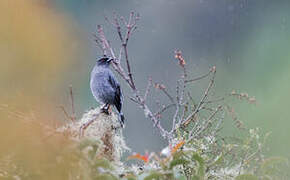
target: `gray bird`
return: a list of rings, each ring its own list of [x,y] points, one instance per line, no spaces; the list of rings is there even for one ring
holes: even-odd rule
[[[124,124],[124,116],[121,110],[122,110],[122,101],[123,99],[121,89],[119,84],[117,80],[112,72],[109,67],[110,63],[113,59],[104,56],[98,60],[97,61],[91,73],[90,84],[91,91],[93,95],[97,101],[98,102],[104,105],[101,110],[106,113],[108,114],[108,110],[110,106],[110,105],[114,105],[118,111],[119,115],[119,120],[122,128]]]

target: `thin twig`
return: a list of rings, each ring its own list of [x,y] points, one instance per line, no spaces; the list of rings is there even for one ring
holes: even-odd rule
[[[211,124],[212,121],[211,120],[215,117],[218,112],[222,110],[222,106],[218,106],[215,111],[211,114],[205,122],[207,124],[203,125],[203,127],[198,131],[200,132],[197,132],[195,136],[197,136],[201,134],[204,130],[208,129]]]
[[[152,86],[152,80],[151,76],[148,80],[147,86],[145,92],[143,99],[144,104],[150,91],[150,89]]]
[[[194,101],[192,96],[191,96],[190,92],[187,92],[188,97],[192,102],[194,105]]]
[[[188,108],[189,104],[187,101],[183,107],[183,109],[181,117],[178,123],[178,125],[180,125],[184,119],[185,116],[188,111],[189,106]]]
[[[127,67],[128,76],[130,80],[131,88],[134,90],[136,90],[136,87],[133,78],[132,74],[129,60],[127,47],[128,43],[131,33],[132,28],[136,25],[136,24],[135,20],[132,24],[131,22],[134,16],[134,12],[131,12],[129,18],[129,20],[127,24],[125,24],[127,29],[126,36],[124,40],[121,31],[121,27],[118,20],[117,16],[114,17],[115,23],[116,29],[117,27],[117,32],[119,36],[120,40],[121,41],[125,56],[126,63]]]
[[[170,139],[168,138],[170,138],[170,134],[161,126],[160,122],[153,114],[147,106],[146,104],[143,104],[142,107],[144,110],[145,115],[149,118],[151,119],[155,126],[156,127],[159,129],[162,137]]]
[[[139,105],[140,105],[140,102],[133,97],[129,97],[129,99]]]
[[[96,34],[93,34],[94,38],[95,36],[95,41],[98,48],[100,48],[100,49],[102,52],[102,54],[105,54],[105,52],[100,39]]]
[[[87,128],[98,118],[95,118],[99,115],[101,114],[100,113],[93,115],[96,117],[91,119],[89,121],[81,125],[80,129],[79,130],[79,136],[82,137],[84,136],[84,133]]]
[[[185,66],[181,66],[183,70],[183,73],[181,77],[181,80],[183,84],[183,86],[180,96],[179,94],[180,98],[179,96],[178,101],[179,106],[183,105],[183,109],[181,118],[179,118],[178,124],[178,128],[179,127],[184,119],[186,107],[184,106],[189,104],[188,103],[188,102],[183,103],[183,100],[185,95],[186,85],[185,80],[187,77],[187,72]]]
[[[188,83],[200,80],[210,75],[212,71],[210,70],[209,72],[204,75],[198,77],[193,79],[187,80],[185,80],[185,83]]]
[[[118,61],[119,65],[120,63],[120,61],[122,57],[122,48],[120,48],[119,52]]]
[[[180,108],[180,102],[181,104],[180,100],[181,100],[179,96],[180,96],[179,91],[180,84],[180,80],[177,81],[176,94],[176,98],[177,104],[176,102],[176,107],[172,122],[172,128],[170,132],[172,134],[177,127],[176,126],[176,122]]]
[[[64,113],[66,118],[71,121],[74,121],[72,117],[70,116],[69,115],[65,109],[65,107],[61,105],[59,106],[58,106],[63,112]]]
[[[104,55],[107,55],[107,50],[109,51],[111,56],[114,60],[112,64],[114,69],[128,84],[132,89],[132,83],[131,85],[130,79],[126,74],[123,69],[121,65],[120,64],[120,59],[116,60],[116,58],[115,54],[113,50],[110,46],[106,37],[104,33],[103,29],[99,24],[97,27],[97,31],[102,44],[102,48],[103,48]]]
[[[70,85],[70,94],[71,104],[72,108],[71,106],[72,110],[72,120],[75,121],[76,120],[76,116],[74,102],[73,92],[72,85]]]
[[[176,103],[175,102],[173,98],[167,91],[165,88],[161,88],[160,90],[167,96],[172,103]]]
[[[212,67],[210,72],[213,73],[213,74],[208,86],[205,91],[203,96],[195,109],[195,111],[188,116],[182,123],[182,125],[189,124],[189,121],[192,119],[190,118],[196,115],[194,114],[196,114],[201,110],[205,100],[208,96],[209,92],[213,86],[215,77],[216,70],[214,65],[213,69]]]
[[[155,116],[160,115],[161,114],[171,107],[175,106],[175,103],[171,103],[173,104],[169,104],[165,106],[162,106],[164,107],[153,115]]]
[[[225,97],[220,97],[220,98],[206,101],[204,103],[208,104],[212,103],[221,102],[219,101],[224,101],[225,99]]]

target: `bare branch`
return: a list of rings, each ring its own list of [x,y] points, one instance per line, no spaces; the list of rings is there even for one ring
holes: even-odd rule
[[[221,128],[220,127],[225,117],[225,112],[223,109],[223,114],[222,115],[219,119],[219,120],[216,125],[216,126],[211,132],[212,136],[214,136],[215,137],[217,133]]]
[[[189,107],[189,103],[187,101],[183,107],[183,110],[181,116],[180,120],[179,118],[178,126],[180,126],[182,122],[183,121],[185,116],[189,109],[188,105]]]
[[[120,48],[119,52],[118,61],[119,65],[120,63],[120,61],[122,57],[122,48]]]
[[[133,79],[133,77],[131,71],[129,60],[128,56],[127,43],[129,38],[130,32],[132,30],[128,29],[126,40],[126,43],[123,43],[123,45],[125,56],[127,67],[128,76],[129,76],[131,84],[133,89],[136,89]]]
[[[208,96],[209,92],[213,86],[215,77],[216,69],[214,65],[213,69],[212,67],[210,73],[213,73],[212,77],[207,88],[204,93],[204,94],[196,108],[194,112],[189,115],[182,123],[184,126],[184,124],[188,124],[191,119],[193,119],[190,117],[192,117],[196,114],[201,110],[205,100]]]
[[[104,33],[103,29],[99,24],[97,27],[97,32],[99,36],[100,42],[101,40],[102,48],[105,56],[106,54],[107,56],[107,51],[111,52],[110,53],[110,55],[114,60],[112,64],[115,71],[126,81],[127,81],[128,85],[132,88],[132,85],[130,79],[126,74],[120,64],[120,59],[116,60],[117,59],[114,52],[107,39]]]
[[[180,80],[177,81],[176,94],[176,102],[177,100],[175,112],[172,120],[172,128],[170,132],[171,133],[173,133],[176,128],[177,128],[176,126],[176,122],[180,108],[180,99],[179,94]]]
[[[131,88],[134,90],[136,90],[136,87],[133,78],[132,74],[129,60],[127,47],[128,43],[131,33],[132,29],[134,28],[136,24],[136,20],[135,20],[131,23],[134,17],[134,12],[131,12],[130,14],[128,24],[121,16],[121,20],[124,22],[127,29],[126,35],[124,40],[121,30],[121,27],[119,21],[119,20],[116,14],[114,14],[114,21],[113,25],[116,27],[119,38],[122,44],[123,49],[124,51],[127,68],[128,75],[130,83]],[[119,60],[120,62],[120,59]]]
[[[218,106],[215,111],[211,114],[205,122],[206,124],[201,128],[199,132],[197,132],[197,135],[199,135],[205,130],[209,128],[210,125],[211,127],[212,120],[216,115],[218,112],[222,110],[222,106]]]
[[[116,14],[114,14],[114,25],[117,29],[117,32],[122,44],[123,44],[124,41],[123,38],[121,31],[121,28],[118,18]]]
[[[151,76],[148,80],[147,86],[145,92],[143,99],[144,104],[146,100],[149,93],[150,89],[152,86],[152,80]]]
[[[95,118],[99,115],[101,114],[100,113],[93,115],[96,117],[91,119],[89,121],[81,125],[80,129],[79,130],[79,136],[82,137],[84,136],[84,133],[87,128],[98,118]]]
[[[171,107],[175,106],[175,103],[171,103],[173,104],[169,104],[165,106],[165,104],[162,109],[155,113],[154,116],[156,116],[160,115],[164,112]]]
[[[197,81],[205,78],[211,74],[212,73],[212,69],[209,69],[211,70],[207,73],[203,75],[193,79],[187,80],[185,80],[185,83],[188,83]]]
[[[128,24],[123,16],[120,16],[120,19],[126,27],[127,23]]]
[[[129,97],[129,99],[139,105],[140,105],[140,102],[133,97]]]
[[[144,109],[145,116],[151,119],[154,125],[154,126],[158,128],[160,132],[162,137],[166,138],[170,138],[170,134],[161,126],[160,122],[153,114],[147,106],[148,105],[144,104],[142,105],[142,109]]]
[[[225,97],[220,97],[220,98],[206,101],[204,103],[208,104],[212,103],[221,102],[219,101],[224,101],[225,99]]]
[[[102,43],[104,49],[107,50],[109,50],[110,55],[115,59],[116,58],[113,50],[108,41],[109,40],[107,40],[102,27],[101,25],[97,25],[97,30]],[[103,55],[107,55],[105,50],[105,54]]]
[[[72,120],[75,121],[76,120],[76,116],[74,103],[74,99],[73,94],[72,85],[70,85],[70,92],[71,104],[72,108],[71,106],[72,110]]]
[[[69,115],[65,109],[65,107],[61,105],[59,106],[58,106],[63,112],[65,116],[68,120],[74,121],[72,117],[70,116]]]
[[[152,80],[150,77],[143,96],[139,93],[135,84],[130,64],[128,53],[128,43],[133,31],[137,28],[137,22],[140,17],[133,12],[131,12],[127,21],[124,17],[119,17],[114,13],[112,21],[105,17],[106,21],[115,28],[121,43],[121,47],[117,58],[114,51],[114,50],[106,37],[102,27],[98,24],[97,31],[96,43],[102,50],[104,54],[113,57],[112,65],[114,69],[126,82],[134,95],[128,98],[138,105],[144,112],[145,116],[151,120],[156,128],[159,130],[161,135],[169,141],[175,136],[176,129],[187,124],[195,119],[198,119],[197,113],[204,108],[206,103],[207,104],[214,102],[214,100],[206,101],[209,95],[209,92],[213,86],[215,75],[215,66],[205,75],[189,80],[186,78],[188,77],[185,66],[186,63],[180,51],[176,51],[175,58],[178,59],[179,63],[183,71],[181,78],[178,80],[178,84],[176,88],[176,100],[169,93],[164,85],[162,84],[155,83],[155,88],[160,90],[167,96],[171,103],[160,107],[160,110],[155,113],[152,112],[146,103],[148,97],[152,86]],[[212,74],[208,87],[205,90],[200,102],[192,109],[189,101],[190,100],[194,103],[188,91],[189,100],[184,100],[187,92],[186,91],[186,83],[193,82],[199,80],[211,75]],[[159,118],[162,113],[174,106],[176,106],[172,121],[172,128],[168,131],[162,127]],[[121,64],[122,52],[124,55],[126,66],[126,72],[123,68]],[[84,124],[84,130],[88,124]],[[201,126],[197,124],[194,126],[198,127]],[[124,31],[121,29],[124,28]]]
[[[71,102],[72,115],[68,115],[70,114],[68,113],[63,105],[58,106],[63,112],[66,118],[72,121],[72,122],[76,121],[76,115],[74,103],[74,98],[73,94],[72,85],[70,85],[69,90],[69,94]]]
[[[156,83],[154,85],[155,88],[161,90],[169,99],[172,103],[175,103],[174,98],[167,92],[166,87],[164,84]]]
[[[194,105],[194,101],[192,96],[191,96],[190,92],[187,92],[188,97],[192,102]]]
[[[92,35],[95,37],[95,41],[98,48],[100,48],[100,49],[102,52],[102,54],[105,54],[105,48],[104,50],[103,46],[101,42],[101,39],[95,34]]]

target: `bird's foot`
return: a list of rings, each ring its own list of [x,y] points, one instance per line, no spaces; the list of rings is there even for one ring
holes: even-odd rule
[[[111,128],[112,130],[116,131],[124,128],[124,124],[120,124],[120,126],[116,126],[112,125]]]
[[[111,128],[111,129],[115,131],[119,128],[117,127],[112,125]]]
[[[124,122],[120,122],[120,128],[123,128],[121,129],[125,128],[125,126]]]
[[[105,104],[101,109],[101,112],[106,114],[109,115],[111,114],[110,105],[109,104]]]
[[[101,112],[106,114],[109,115],[110,114],[108,109],[106,108],[101,108]]]

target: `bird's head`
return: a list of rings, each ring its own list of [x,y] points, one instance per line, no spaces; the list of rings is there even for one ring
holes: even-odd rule
[[[99,65],[109,66],[111,61],[113,60],[113,58],[109,58],[109,57],[104,56],[102,57],[101,58],[97,60],[97,65],[98,65],[101,66]]]

